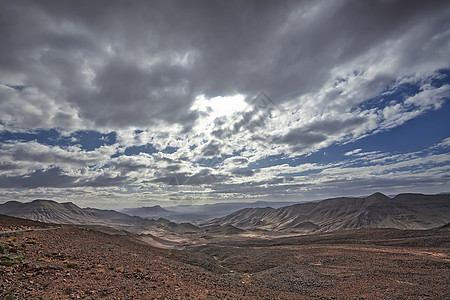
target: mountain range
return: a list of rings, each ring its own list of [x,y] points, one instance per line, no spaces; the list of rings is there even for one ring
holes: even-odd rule
[[[194,204],[190,205],[181,205],[171,206],[163,208],[158,205],[149,207],[145,206],[136,208],[125,208],[120,211],[132,216],[139,216],[143,218],[156,219],[163,217],[172,221],[179,222],[196,222],[194,223],[204,222],[214,218],[225,216],[240,209],[247,208],[253,208],[269,206],[273,208],[277,208],[298,203],[299,202],[277,202],[258,201],[254,202],[240,202],[220,203],[197,205]]]
[[[249,207],[238,210],[230,214],[201,223],[197,226],[187,222],[177,223],[161,217],[172,213],[159,206],[138,208],[134,210],[124,210],[132,214],[139,213],[143,216],[152,215],[154,219],[147,219],[137,216],[133,216],[112,210],[104,210],[92,208],[81,208],[71,202],[61,203],[49,200],[36,200],[26,203],[15,201],[10,201],[0,205],[0,214],[50,223],[92,225],[100,225],[118,228],[140,233],[156,233],[160,236],[167,234],[174,234],[178,235],[203,232],[230,234],[239,234],[249,230],[286,233],[299,233],[304,234],[334,231],[344,229],[371,228],[426,229],[437,227],[450,223],[450,195],[399,194],[391,199],[379,192],[364,198],[347,198],[343,197],[324,200],[317,202],[302,203],[275,208],[271,207]],[[212,208],[216,208],[218,213],[222,213],[230,208],[220,204],[208,206],[198,213],[203,216]],[[190,211],[192,215],[196,211]]]
[[[163,208],[158,205],[157,205],[149,207],[129,208],[122,209],[121,212],[131,216],[138,216],[143,218],[152,219],[157,219],[161,217],[169,216],[174,213],[173,212]]]
[[[139,232],[144,229],[149,230],[163,231],[167,233],[174,233],[179,234],[199,230],[199,228],[189,223],[175,223],[162,218],[155,220],[146,219],[136,216],[132,216],[112,210],[104,210],[92,208],[81,208],[71,202],[61,203],[50,200],[33,200],[35,201],[23,203],[16,201],[10,201],[0,205],[0,214],[27,219],[48,223],[86,225],[101,225],[124,229],[134,232]]]
[[[442,226],[450,222],[450,195],[399,194],[391,199],[379,192],[364,198],[336,198],[315,202],[296,204],[275,209],[270,207],[260,208],[246,208],[235,212],[229,215],[206,222],[204,225],[231,225],[243,229],[261,229],[273,231],[306,233],[327,232],[343,229],[368,228],[426,229]]]

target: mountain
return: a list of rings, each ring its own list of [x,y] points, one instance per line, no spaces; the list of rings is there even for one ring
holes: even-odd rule
[[[70,202],[64,203],[60,203],[50,200],[42,200],[38,199],[28,203],[24,203],[16,201],[10,201],[0,205],[0,213],[11,216],[43,222],[50,223],[75,224],[83,224],[102,223],[95,216],[86,210],[82,209]]]
[[[70,202],[60,203],[50,200],[35,200],[31,202],[24,203],[16,201],[10,201],[0,205],[0,214],[48,223],[87,225],[102,225],[125,229],[136,232],[154,230],[160,232],[180,234],[195,232],[201,229],[189,223],[184,223],[178,224],[162,218],[155,220],[149,220],[136,216],[132,216],[112,210],[104,210],[92,208],[81,208]]]
[[[120,211],[132,216],[138,216],[150,219],[156,219],[160,217],[163,217],[172,221],[179,222],[204,222],[211,219],[225,216],[238,210],[243,208],[264,207],[269,206],[275,208],[293,204],[299,202],[272,202],[259,201],[255,202],[246,202],[224,203],[219,203],[199,205],[180,205],[163,208],[158,205],[150,207],[130,208],[126,208]]]
[[[128,208],[123,209],[120,211],[131,216],[138,216],[144,218],[153,219],[157,219],[161,217],[169,216],[175,213],[166,209],[165,209],[158,205],[157,205],[150,207]]]
[[[161,237],[169,234],[177,236],[202,232],[208,232],[212,234],[239,234],[246,230],[263,230],[290,233],[307,233],[328,232],[343,229],[366,228],[430,229],[450,223],[450,195],[399,194],[391,199],[379,192],[365,198],[334,198],[321,201],[296,204],[277,208],[269,207],[254,207],[244,208],[222,217],[216,218],[201,224],[201,228],[190,223],[177,223],[163,218],[147,219],[136,216],[132,216],[112,210],[105,210],[90,208],[81,208],[70,202],[60,203],[49,200],[36,200],[26,203],[11,201],[0,205],[0,214],[12,216],[49,223],[68,224],[97,225],[109,226],[139,233],[153,234]],[[229,208],[222,203],[214,205],[202,206],[206,216],[212,212],[212,208],[217,209],[216,213],[222,213]],[[141,212],[146,210],[151,213],[155,212],[165,213],[170,211],[161,207],[138,208]]]
[[[214,219],[204,224],[208,226],[213,225],[231,225],[243,229],[262,229],[276,231],[307,233],[336,231],[340,229],[371,228],[425,229],[441,226],[450,222],[450,195],[399,194],[392,199],[380,193],[376,193],[365,198],[334,198],[312,203],[304,203],[287,206],[276,209],[270,207],[260,208],[246,208],[223,217]]]

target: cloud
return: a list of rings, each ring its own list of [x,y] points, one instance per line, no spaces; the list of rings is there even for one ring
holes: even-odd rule
[[[449,137],[445,139],[440,143],[439,142],[438,146],[443,147],[450,147],[450,137]]]
[[[287,165],[280,158],[297,158],[301,161],[307,155],[334,145],[344,145],[399,126],[425,113],[445,107],[450,87],[448,83],[450,6],[447,1],[373,1],[365,4],[355,1],[285,1],[281,3],[269,1],[135,1],[126,5],[119,1],[3,1],[0,13],[2,42],[0,46],[0,131],[8,133],[31,133],[38,129],[55,130],[59,135],[54,143],[15,139],[0,143],[0,175],[6,187],[78,188],[84,187],[93,193],[109,193],[102,188],[118,189],[107,196],[120,197],[134,189],[161,197],[168,196],[164,188],[205,186],[216,191],[240,191],[255,195],[307,193],[315,186],[326,191],[339,182],[338,176],[368,182],[376,176],[401,175],[408,182],[415,182],[417,174],[409,174],[391,162],[393,158],[380,151],[364,152],[359,148],[343,154],[346,159],[342,163]],[[92,150],[75,135],[80,130],[92,130],[117,137]],[[381,165],[373,174],[350,163],[350,159],[373,166],[372,159]],[[432,162],[433,169],[420,171],[445,182],[438,169],[445,160]],[[255,163],[267,163],[269,157],[277,157],[270,167],[253,168]],[[69,145],[62,143],[63,136],[74,139]],[[410,166],[421,165],[414,157]],[[55,182],[46,184],[38,176]],[[209,197],[206,189],[201,196]]]
[[[234,175],[239,176],[244,176],[249,177],[254,175],[255,171],[251,169],[234,169],[230,172]]]
[[[283,143],[289,144],[294,146],[298,149],[302,149],[307,147],[311,145],[317,144],[326,140],[326,136],[321,133],[314,133],[309,131],[302,128],[297,128],[292,130],[286,135],[282,137],[276,138],[272,141],[275,143]]]
[[[438,88],[436,88],[430,85],[426,85],[422,87],[422,91],[411,97],[405,100],[405,104],[409,106],[410,105],[427,108],[439,109],[448,97],[450,93],[450,85],[444,85]]]
[[[231,157],[233,158],[229,158],[224,162],[229,163],[230,163],[234,165],[246,165],[248,163],[248,159],[244,157]]]
[[[136,3],[125,7],[118,1],[108,1],[106,12],[102,1],[73,3],[63,0],[57,4],[46,2],[18,2],[8,1],[2,6],[3,34],[6,38],[1,49],[1,67],[0,81],[10,85],[30,87],[21,91],[11,90],[5,105],[9,115],[15,117],[8,123],[19,126],[78,128],[92,126],[120,129],[151,126],[160,123],[192,123],[198,116],[183,117],[200,94],[209,97],[233,95],[237,92],[251,97],[264,89],[280,103],[320,91],[328,82],[355,72],[352,66],[359,62],[358,90],[372,89],[374,93],[392,80],[417,72],[425,74],[448,62],[446,53],[445,22],[449,9],[445,1],[421,2],[400,1],[378,2],[362,5],[354,1],[330,2],[287,2],[282,5],[268,2],[248,1],[235,5],[218,1],[167,4],[162,1]],[[331,98],[336,93],[327,93],[328,104],[315,101],[320,107],[341,104]],[[350,98],[357,98],[359,91],[344,90],[340,93]],[[19,118],[19,108],[28,108],[27,117]],[[16,104],[15,98],[20,98],[22,103]]]
[[[64,149],[57,146],[44,145],[34,141],[29,142],[19,142],[5,143],[0,145],[0,158],[14,162],[19,162],[45,166],[53,164],[57,164],[62,166],[67,165],[79,167],[98,164],[105,164],[116,151],[116,146],[103,146],[93,151],[86,151],[76,146],[70,146]]]
[[[78,178],[71,176],[65,175],[60,168],[54,167],[56,168],[52,168],[44,170],[37,170],[29,174],[20,176],[6,176],[4,175],[0,176],[0,185],[4,188],[26,188],[49,187],[69,187],[74,185]]]
[[[344,155],[347,156],[351,156],[355,154],[359,153],[363,150],[359,148],[357,149],[355,149],[351,151],[346,152]]]
[[[212,173],[210,169],[201,169],[198,173],[194,174],[182,173],[170,173],[166,176],[161,177],[151,180],[156,183],[163,183],[176,186],[183,185],[196,185],[211,184],[216,183],[219,179],[222,180],[224,176],[216,176]]]

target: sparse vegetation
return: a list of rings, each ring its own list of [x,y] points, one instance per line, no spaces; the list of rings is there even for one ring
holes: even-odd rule
[[[78,264],[76,263],[66,263],[66,267],[69,268],[77,268],[78,266]]]
[[[10,290],[6,293],[5,300],[14,300],[16,299],[15,294],[16,288],[15,290],[14,288]]]
[[[25,258],[25,257],[21,255],[22,256],[17,256],[13,258],[11,258],[8,256],[3,255],[3,256],[0,257],[0,265],[5,266],[11,266],[18,263],[22,262]]]
[[[5,256],[1,256],[0,259],[0,265],[10,267],[8,266],[12,266],[14,263],[13,259],[9,258],[11,257]]]
[[[26,258],[22,255],[18,256],[17,256],[13,259],[19,262],[21,262]]]

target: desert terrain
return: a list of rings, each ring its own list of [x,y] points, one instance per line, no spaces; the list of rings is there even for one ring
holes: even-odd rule
[[[0,234],[1,255],[0,278],[0,295],[5,299],[381,299],[445,299],[450,297],[450,231],[448,226],[427,230],[369,229],[355,229],[308,235],[285,237],[246,237],[229,235],[215,236],[200,243],[184,243],[182,247],[154,247],[142,241],[142,236],[107,227],[78,225],[53,225],[1,215],[0,220],[1,231],[28,230]]]

